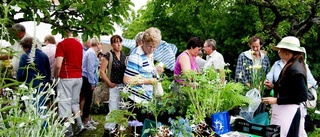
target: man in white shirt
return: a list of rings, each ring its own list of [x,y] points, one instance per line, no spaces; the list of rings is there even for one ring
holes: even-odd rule
[[[27,37],[31,37],[30,35],[26,33],[26,30],[24,26],[18,23],[12,26],[12,30],[13,30],[15,35],[19,40],[20,41],[15,40],[15,42],[13,46],[13,50],[16,52],[14,56],[13,55],[12,63],[11,63],[14,70],[17,71],[19,66],[20,59],[21,55],[25,52],[22,49],[21,45],[19,43],[21,40]],[[36,44],[36,48],[40,49],[41,51],[41,45],[38,39],[36,38],[35,38],[37,43]]]
[[[204,65],[204,69],[208,68],[209,67],[213,66],[214,69],[220,70],[224,69],[225,64],[223,56],[218,52],[216,50],[216,41],[213,39],[209,39],[205,41],[204,46],[204,52],[207,56],[206,57],[206,63]]]

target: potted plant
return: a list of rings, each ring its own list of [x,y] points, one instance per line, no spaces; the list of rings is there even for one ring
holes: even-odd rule
[[[181,92],[186,94],[191,103],[188,107],[187,118],[191,119],[192,123],[199,123],[203,122],[206,117],[210,117],[212,114],[233,109],[234,107],[241,106],[250,102],[246,97],[242,95],[244,89],[243,85],[239,83],[229,82],[225,84],[221,82],[220,78],[221,78],[220,74],[215,70],[210,68],[205,70],[200,74],[193,71],[183,72],[182,79],[184,79],[183,85],[186,85],[181,87]]]

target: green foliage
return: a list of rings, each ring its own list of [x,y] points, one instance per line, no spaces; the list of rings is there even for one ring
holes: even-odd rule
[[[173,133],[173,136],[178,136],[191,137],[193,136],[192,132],[192,128],[189,123],[189,120],[187,119],[185,119],[181,117],[180,117],[178,118],[177,119],[177,120],[170,119],[169,121],[171,125],[170,127]]]
[[[315,131],[314,131],[310,133],[308,133],[308,136],[312,137],[316,137],[320,135],[320,128],[315,128]]]
[[[142,112],[147,112],[152,114],[155,118],[156,124],[158,121],[158,117],[161,113],[162,114],[165,110],[166,112],[167,100],[164,98],[154,96],[152,100],[147,102],[143,104],[143,107]]]
[[[320,106],[319,103],[316,104],[318,105],[314,108],[307,108],[307,112],[309,113],[307,113],[311,118],[311,120],[318,119],[316,120],[320,120],[320,114],[315,113],[316,110],[320,110]],[[317,93],[317,98],[318,96],[317,100],[318,103],[320,101],[320,94],[319,90],[320,90],[319,88],[316,89]]]
[[[0,132],[0,136],[38,136],[45,137],[60,136],[64,136],[66,130],[68,126],[74,123],[74,118],[79,116],[80,112],[73,116],[71,115],[64,118],[59,117],[57,111],[57,107],[56,107],[59,96],[54,101],[49,97],[55,94],[54,89],[56,82],[52,82],[55,84],[43,83],[36,87],[33,87],[33,81],[42,79],[45,77],[38,74],[32,79],[30,83],[23,82],[19,82],[15,79],[13,79],[13,70],[10,64],[11,60],[1,60],[0,79],[0,120],[0,126],[1,130]],[[7,28],[5,26],[11,22],[1,22],[1,39],[5,39],[8,41],[9,37]],[[30,64],[24,68],[19,69],[26,69],[26,73],[30,69],[35,69],[33,60],[29,58]],[[1,48],[1,54],[8,54],[12,56],[16,55],[17,51],[14,52],[10,50],[4,50]],[[2,4],[0,8],[9,9],[7,4]],[[4,10],[4,14],[9,14],[9,10]],[[50,101],[51,105],[48,105],[43,102],[48,102]],[[5,20],[10,17],[4,16]],[[2,37],[5,35],[7,37]]]
[[[127,111],[129,110],[112,110],[108,115],[109,118],[108,119],[106,122],[109,123],[115,123],[119,125],[118,127],[123,126],[125,128],[129,127],[128,126],[128,122],[130,116],[131,117],[135,118],[135,115],[137,114],[132,114],[134,113]]]
[[[52,85],[46,84],[45,87],[47,90],[43,91],[39,91],[40,93],[34,95],[35,88],[28,87],[23,83],[14,83],[16,88],[6,88],[0,87],[2,91],[2,97],[0,103],[0,119],[2,119],[0,122],[1,131],[0,132],[0,136],[42,136],[46,137],[55,136],[63,136],[66,129],[70,124],[74,123],[74,117],[69,117],[67,121],[58,116],[57,109],[56,105],[58,100],[53,100],[51,107],[43,106],[39,106],[40,101],[40,97],[44,97],[44,101],[49,101],[52,94],[53,89]],[[44,125],[45,122],[47,125],[45,129]]]
[[[128,18],[131,12],[131,8],[134,4],[129,0],[84,0],[59,0],[60,4],[55,6],[51,1],[47,1],[31,0],[27,2],[18,0],[11,0],[7,2],[1,1],[0,10],[5,12],[0,12],[0,20],[7,22],[7,27],[11,27],[11,24],[18,23],[25,21],[31,21],[35,20],[38,24],[41,22],[52,24],[51,30],[54,35],[58,33],[65,35],[67,30],[72,30],[75,34],[82,33],[82,37],[85,42],[88,37],[96,36],[103,34],[107,35],[115,32],[114,24],[122,24],[124,19]],[[19,13],[23,13],[23,18],[15,18],[13,17]],[[50,12],[50,6],[56,7],[56,10]],[[13,5],[19,7],[19,9],[12,10]]]
[[[237,106],[240,106],[246,103],[249,103],[249,101],[246,97],[242,95],[243,89],[243,84],[230,82],[226,84],[222,84],[220,78],[219,74],[213,69],[210,68],[205,70],[201,75],[193,71],[186,72],[185,71],[181,77],[184,81],[181,87],[182,92],[186,94],[191,103],[188,107],[187,113],[187,117],[193,119],[197,123],[203,121],[205,117],[210,116],[214,113],[229,110]]]
[[[208,0],[204,1],[194,0],[151,0],[130,19],[123,28],[125,37],[132,38],[139,32],[149,27],[153,26],[159,28],[162,32],[163,39],[176,45],[180,52],[184,50],[187,42],[190,37],[197,36],[204,40],[210,38],[217,40],[217,50],[224,55],[225,62],[230,63],[230,70],[235,70],[238,55],[242,52],[249,49],[247,40],[254,35],[258,35],[264,39],[265,44],[262,48],[268,52],[271,63],[279,59],[277,53],[272,51],[271,47],[276,45],[280,41],[282,37],[291,35],[296,36],[301,40],[301,45],[306,48],[308,55],[308,62],[312,72],[316,79],[320,78],[319,63],[320,61],[318,44],[320,40],[319,33],[319,13],[318,9],[319,1],[309,0],[305,1],[293,0],[289,1],[283,0],[271,1],[267,2],[260,0]],[[235,75],[233,73],[231,77]]]
[[[108,104],[104,103],[101,103],[100,106],[94,105],[96,104],[91,104],[90,111],[92,114],[107,114],[108,112]]]

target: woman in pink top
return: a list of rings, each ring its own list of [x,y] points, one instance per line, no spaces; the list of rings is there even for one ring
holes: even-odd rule
[[[198,66],[196,61],[196,57],[199,51],[203,48],[204,42],[198,37],[194,37],[190,39],[189,40],[187,44],[187,50],[186,50],[183,52],[177,57],[174,69],[175,82],[181,83],[180,76],[183,73],[181,72],[192,70],[199,72],[200,72],[200,70]]]

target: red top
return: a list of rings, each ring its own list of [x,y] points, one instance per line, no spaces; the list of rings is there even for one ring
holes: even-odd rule
[[[56,50],[56,54],[55,57],[62,57],[64,58],[62,64],[59,76],[61,78],[82,78],[82,61],[83,51],[82,46],[80,42],[73,38],[68,38],[58,43]]]

